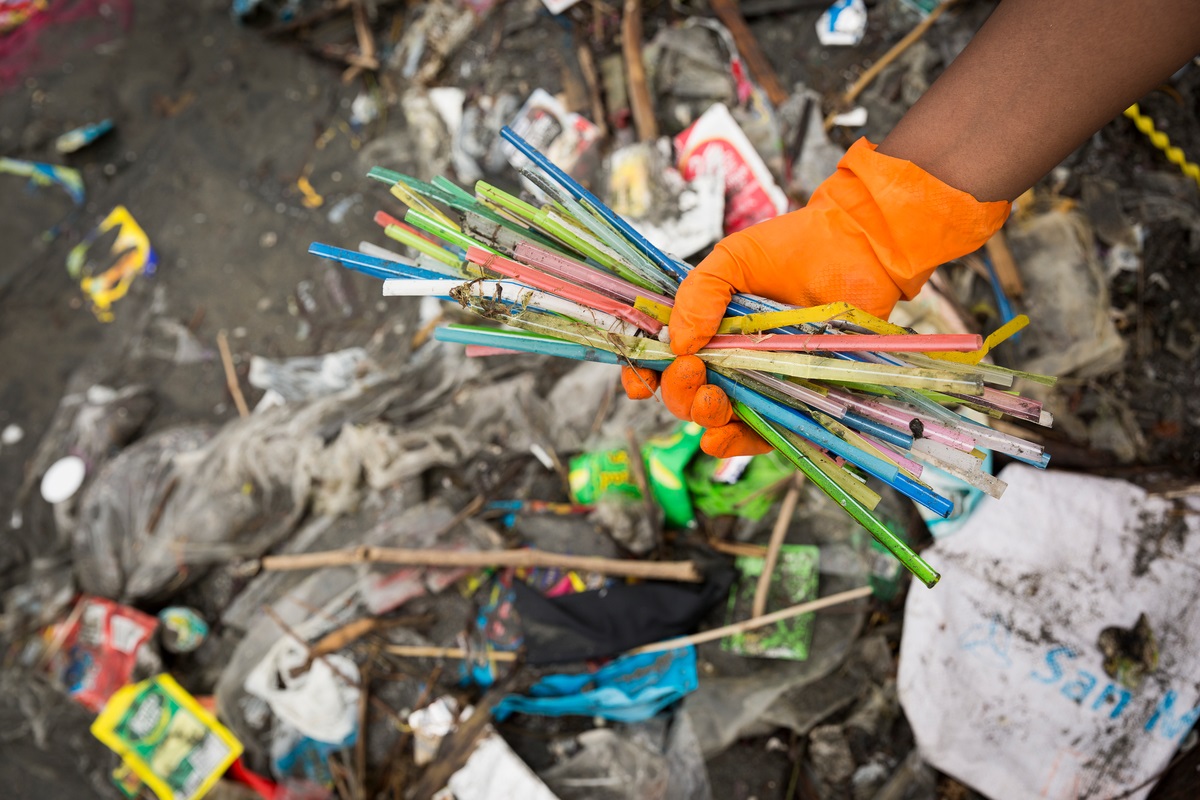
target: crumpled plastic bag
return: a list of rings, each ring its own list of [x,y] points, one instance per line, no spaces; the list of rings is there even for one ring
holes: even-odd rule
[[[333,744],[344,744],[353,737],[357,729],[359,671],[356,664],[348,657],[333,654],[310,660],[307,647],[289,634],[278,640],[259,664],[246,678],[245,691],[265,701],[276,716],[302,734],[315,741]]]

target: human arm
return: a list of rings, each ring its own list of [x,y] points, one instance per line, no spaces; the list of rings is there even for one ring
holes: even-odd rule
[[[807,207],[727,237],[681,284],[671,319],[672,348],[679,357],[698,352],[713,334],[733,292],[750,292],[795,305],[845,300],[885,317],[898,299],[912,297],[938,265],[974,251],[1004,223],[1009,201],[1020,194],[1106,122],[1200,51],[1200,3],[1180,0],[1153,3],[1097,0],[1004,0],[968,46],[875,151],[863,140],[852,147],[834,175],[817,189]],[[764,451],[767,445],[742,425],[724,426],[732,414],[719,391],[705,385],[695,359],[683,359],[679,369],[663,373],[663,399],[676,414],[706,424],[705,450],[719,456]]]

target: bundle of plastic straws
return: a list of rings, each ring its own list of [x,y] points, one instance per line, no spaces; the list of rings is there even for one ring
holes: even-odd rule
[[[1029,322],[1021,316],[989,336],[916,334],[843,303],[796,309],[757,296],[736,294],[715,338],[698,354],[708,367],[710,380],[728,393],[737,414],[854,518],[928,587],[938,582],[939,574],[874,515],[881,497],[864,478],[873,477],[940,516],[950,515],[954,504],[920,479],[927,467],[942,470],[998,499],[1006,486],[982,467],[989,450],[1044,469],[1050,459],[1041,446],[958,413],[968,408],[992,418],[1009,417],[1047,426],[1053,421],[1040,404],[1010,390],[1016,377],[1051,385],[1055,379],[982,363],[988,351]],[[500,134],[514,148],[513,165],[547,200],[538,207],[480,181],[472,194],[443,177],[429,183],[378,167],[368,173],[408,207],[402,221],[381,212],[375,217],[388,236],[420,254],[413,260],[366,242],[355,252],[314,242],[309,252],[384,280],[384,295],[452,298],[484,319],[481,325],[447,325],[434,332],[438,340],[467,345],[469,356],[530,353],[662,370],[673,360],[666,335],[676,289],[691,267],[654,246],[617,214],[507,127]]]

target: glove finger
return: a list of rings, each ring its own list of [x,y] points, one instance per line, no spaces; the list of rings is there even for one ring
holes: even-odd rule
[[[691,408],[692,420],[703,427],[710,428],[723,426],[729,423],[733,416],[733,410],[725,392],[717,386],[710,384],[705,384],[697,390]]]
[[[669,411],[678,418],[688,421],[692,420],[691,411],[694,399],[699,388],[707,383],[707,370],[702,360],[692,355],[677,357],[662,374],[662,398]]]
[[[717,331],[732,295],[737,291],[732,284],[718,273],[727,271],[731,259],[718,244],[717,249],[684,279],[677,292],[669,324],[672,351],[677,355],[693,354],[702,348]]]
[[[737,421],[721,426],[707,429],[701,439],[701,448],[705,453],[720,458],[726,458],[742,455],[761,455],[771,452],[772,447],[748,426],[744,422]]]
[[[623,366],[621,370],[621,384],[628,398],[635,400],[644,400],[652,397],[659,385],[660,380],[658,373],[647,368],[636,368],[629,366]]]

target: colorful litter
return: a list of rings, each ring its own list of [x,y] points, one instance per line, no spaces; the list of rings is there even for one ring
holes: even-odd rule
[[[67,260],[68,275],[80,282],[81,287],[92,303],[92,310],[101,322],[111,322],[114,318],[111,306],[127,294],[134,280],[141,275],[152,275],[157,267],[158,259],[147,235],[124,206],[116,206],[103,221],[69,252]],[[93,256],[92,249],[98,240],[115,229],[116,237],[108,251]]]
[[[169,675],[164,674],[123,688],[116,692],[92,725],[92,733],[121,757],[131,772],[161,800],[198,800],[211,789],[242,752],[242,745],[210,712],[206,710]]]
[[[55,140],[55,149],[60,153],[67,154],[75,152],[89,145],[113,129],[115,125],[111,119],[106,119],[98,123],[88,124],[64,133]]]
[[[29,178],[32,185],[41,186],[57,185],[64,189],[76,206],[82,205],[86,196],[82,177],[78,170],[64,166],[38,162],[0,157],[0,173],[12,174]]]
[[[709,368],[710,380],[729,394],[738,415],[835,500],[928,587],[937,583],[940,575],[872,513],[880,498],[858,476],[871,475],[940,517],[952,513],[953,503],[920,480],[926,465],[933,465],[998,499],[1005,485],[983,469],[983,459],[993,450],[1044,469],[1050,459],[1041,444],[978,423],[950,409],[961,405],[997,418],[1007,416],[1049,427],[1053,418],[1038,401],[1010,393],[1016,377],[1051,386],[1055,379],[982,363],[989,343],[974,335],[918,335],[841,302],[803,310],[788,308],[760,297],[736,295],[716,336],[699,355]],[[551,201],[539,208],[480,181],[473,195],[441,177],[430,183],[377,167],[369,173],[408,206],[403,241],[419,250],[416,262],[398,255],[386,258],[315,243],[310,252],[385,281],[384,295],[452,298],[485,320],[508,326],[452,325],[437,329],[435,339],[467,345],[470,356],[525,352],[661,370],[674,358],[665,340],[675,288],[691,267],[655,247],[518,133],[506,128],[501,135],[514,148],[520,173]],[[604,481],[621,480],[614,469],[600,465],[575,467],[576,502],[587,502]],[[388,220],[386,231],[399,239],[400,220]],[[1020,317],[1003,334],[1015,333],[1028,322]]]

